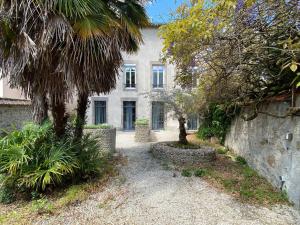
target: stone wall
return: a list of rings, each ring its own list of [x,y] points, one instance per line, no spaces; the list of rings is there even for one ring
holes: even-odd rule
[[[116,148],[116,128],[111,128],[109,129],[84,129],[84,133],[86,134],[89,133],[95,137],[99,142],[100,151],[106,154],[112,154],[115,152]]]
[[[286,191],[291,201],[295,203],[296,206],[300,207],[300,117],[277,118],[263,114],[259,114],[257,118],[251,121],[245,121],[239,116],[233,120],[230,130],[226,138],[225,145],[246,159],[251,166],[258,171],[261,175],[265,177],[276,187]],[[284,115],[290,105],[290,101],[285,101],[273,102],[266,102],[260,109],[260,111],[280,115]],[[245,108],[242,113],[250,115],[251,113],[251,108]],[[300,106],[300,98],[299,95],[296,102],[296,106]]]
[[[168,142],[160,142],[151,145],[151,150],[150,150],[154,157],[161,160],[170,162],[181,165],[196,165],[200,163],[214,161],[216,158],[216,153],[214,149],[210,147],[201,146],[201,148],[197,149],[185,149],[172,147],[168,145]]]
[[[32,109],[30,103],[30,102],[25,101],[20,104],[19,103],[15,101],[11,102],[5,101],[5,103],[4,104],[4,100],[0,98],[0,133],[4,132],[3,131],[3,130],[8,131],[14,128],[21,128],[24,123],[32,120]]]
[[[145,143],[150,141],[150,130],[149,125],[136,125],[135,128],[135,140],[136,142]]]

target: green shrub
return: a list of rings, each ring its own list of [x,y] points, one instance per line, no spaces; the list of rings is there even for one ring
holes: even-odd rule
[[[83,128],[88,129],[109,129],[113,128],[113,126],[105,123],[103,124],[91,125],[87,125]]]
[[[15,199],[15,194],[12,188],[8,186],[3,185],[3,186],[0,187],[0,202],[6,204],[12,203]]]
[[[212,137],[216,137],[221,141],[219,142],[224,143],[226,134],[229,127],[231,123],[232,116],[228,115],[227,111],[230,111],[228,107],[226,105],[210,104],[209,108],[208,109],[206,113],[205,111],[204,119],[198,131],[197,136],[202,139],[208,139]]]
[[[247,165],[247,163],[246,159],[240,156],[238,156],[235,158],[236,162],[237,162],[242,165]]]
[[[220,147],[216,149],[217,153],[220,154],[226,154],[228,151],[228,149],[224,147]]]
[[[31,123],[24,126],[22,130],[17,130],[10,133],[0,140],[0,174],[4,176],[2,183],[2,187],[9,187],[13,190],[18,192],[23,191],[27,193],[37,192],[37,193],[45,191],[47,187],[52,187],[67,183],[75,179],[85,179],[100,174],[102,171],[103,158],[99,153],[99,147],[97,141],[92,138],[88,135],[84,136],[80,142],[74,142],[71,129],[63,138],[57,139],[52,128],[52,124],[46,123],[41,126]]]
[[[135,125],[149,125],[149,120],[145,118],[141,118],[139,119],[138,119],[135,121]]]
[[[183,169],[181,173],[182,176],[187,177],[191,177],[192,175],[192,174],[191,170],[185,169]]]
[[[194,175],[197,177],[201,177],[205,176],[207,172],[206,169],[198,168],[200,169],[196,169],[194,172]]]

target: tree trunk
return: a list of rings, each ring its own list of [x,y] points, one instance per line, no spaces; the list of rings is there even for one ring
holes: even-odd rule
[[[65,130],[67,119],[65,112],[66,112],[65,105],[64,101],[54,100],[56,99],[52,97],[51,100],[51,113],[52,111],[54,129],[57,137],[60,138],[65,134]]]
[[[86,112],[88,104],[88,93],[79,91],[78,95],[77,106],[77,115],[75,123],[75,134],[74,136],[75,140],[79,140],[82,138],[83,132],[83,127],[85,123]]]
[[[185,127],[185,122],[186,124],[185,117],[184,119],[181,115],[178,120],[179,122],[179,132],[180,130],[179,137],[179,143],[184,145],[188,144],[188,142],[186,138],[187,135]]]
[[[40,125],[48,119],[48,105],[46,96],[43,94],[37,93],[35,94],[34,94],[32,98],[33,112],[33,121],[38,124]]]

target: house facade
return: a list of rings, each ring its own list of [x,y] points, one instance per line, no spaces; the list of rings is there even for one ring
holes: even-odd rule
[[[128,55],[129,54],[123,54],[124,64],[120,70],[119,75],[115,89],[110,93],[106,95],[95,95],[90,97],[90,105],[87,112],[87,124],[94,124],[109,123],[118,129],[127,131],[134,130],[135,119],[144,118],[148,119],[153,130],[160,130],[173,129],[178,127],[178,122],[172,117],[171,113],[166,112],[164,102],[153,101],[148,97],[150,92],[154,92],[173,89],[175,85],[175,66],[170,64],[162,63],[161,58],[163,44],[158,34],[158,29],[154,27],[142,29],[143,38],[144,42],[137,53]]]
[[[176,76],[175,66],[171,64],[163,63],[161,59],[163,44],[162,39],[158,36],[158,27],[150,27],[142,30],[142,33],[144,42],[137,53],[133,54],[123,54],[124,62],[122,67],[119,71],[119,75],[117,81],[116,88],[106,95],[94,95],[90,97],[90,104],[87,113],[87,125],[107,123],[112,125],[119,130],[129,131],[135,129],[135,121],[140,118],[144,118],[149,119],[151,130],[173,130],[178,128],[178,122],[174,117],[171,112],[167,112],[164,102],[152,101],[149,97],[149,93],[154,92],[158,92],[164,90],[169,90],[175,87],[175,74]],[[11,89],[6,78],[0,80],[0,98],[25,99],[20,90],[16,89]],[[190,119],[186,126],[191,130],[197,130],[198,121]],[[76,107],[76,98],[72,102],[67,105],[67,111],[72,114]]]

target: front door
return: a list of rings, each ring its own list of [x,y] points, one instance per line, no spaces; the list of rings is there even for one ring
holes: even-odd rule
[[[126,130],[133,130],[135,129],[136,111],[136,102],[134,101],[124,101],[123,104],[123,129]]]
[[[160,130],[164,129],[164,122],[165,118],[164,109],[164,103],[162,102],[152,102],[152,129],[155,130]]]

